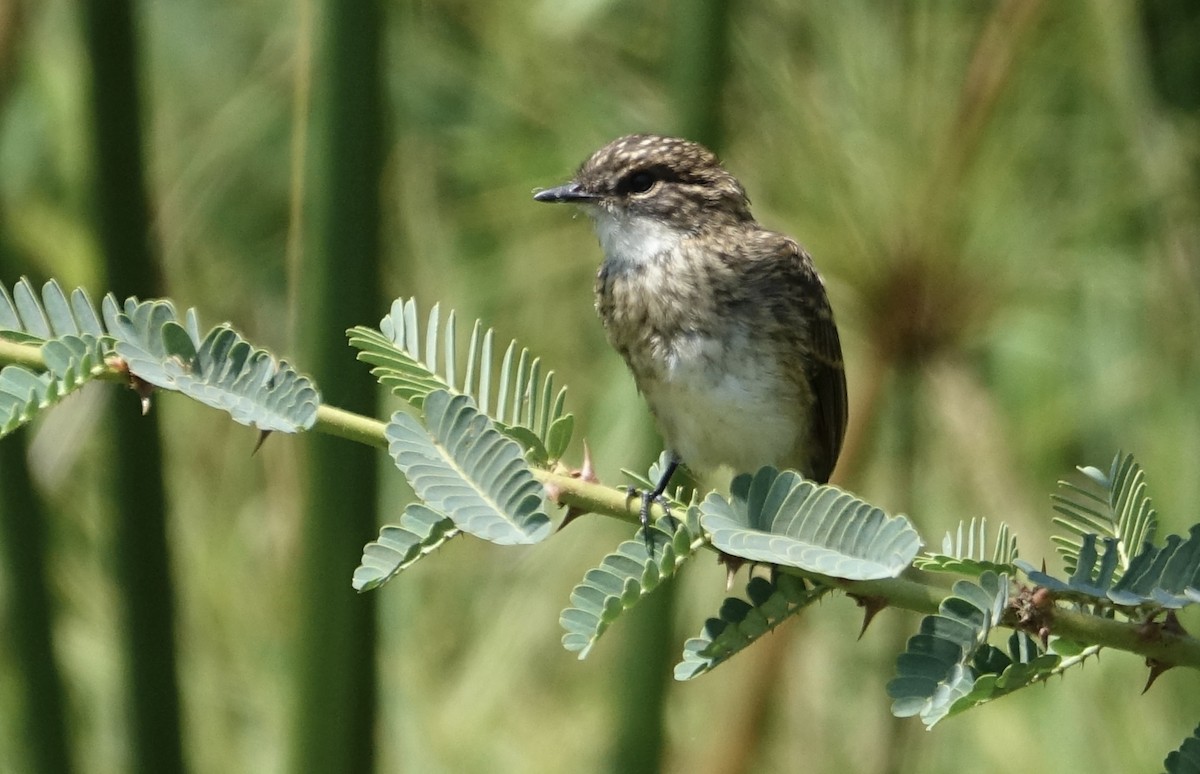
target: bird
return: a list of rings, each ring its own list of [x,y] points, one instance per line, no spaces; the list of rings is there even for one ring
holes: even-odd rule
[[[652,491],[642,493],[641,522],[648,544],[650,503],[661,499],[680,463],[704,477],[724,468],[751,473],[766,465],[793,469],[816,483],[827,483],[841,451],[848,417],[847,389],[840,340],[825,285],[808,252],[789,236],[765,228],[753,218],[745,188],[706,146],[686,139],[655,134],[631,134],[611,141],[590,155],[567,183],[534,192],[535,201],[575,204],[591,217],[603,256],[594,283],[595,305],[609,342],[625,361],[666,445],[666,464]]]

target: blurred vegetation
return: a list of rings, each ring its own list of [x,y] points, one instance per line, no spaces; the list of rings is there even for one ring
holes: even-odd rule
[[[298,71],[298,83],[311,78],[311,140],[305,144],[307,178],[303,200],[306,230],[301,241],[293,241],[291,288],[295,303],[297,358],[306,363],[328,402],[373,417],[378,405],[376,382],[366,370],[357,367],[344,342],[327,334],[357,325],[363,304],[383,306],[380,284],[380,183],[382,176],[381,44],[380,7],[374,0],[352,3],[330,0],[314,10],[314,29],[321,31],[308,70]],[[371,537],[380,516],[376,449],[359,446],[349,448],[334,437],[312,437],[306,445],[299,597],[304,600],[297,639],[300,654],[295,667],[296,692],[289,769],[296,772],[372,771],[376,755],[373,742],[376,714],[376,598],[355,596],[340,582],[343,557]]]
[[[1184,0],[1137,3],[1086,1],[731,3],[721,15],[720,87],[682,65],[705,26],[680,3],[593,2],[516,4],[382,3],[382,116],[382,162],[357,174],[378,174],[384,278],[357,306],[357,322],[373,323],[385,312],[379,299],[408,294],[457,308],[531,347],[572,387],[569,399],[605,482],[618,482],[620,467],[643,469],[657,451],[643,441],[649,418],[591,311],[591,278],[600,255],[586,221],[530,202],[532,188],[560,182],[596,146],[630,130],[691,131],[719,144],[728,166],[746,184],[762,222],[798,237],[814,255],[829,284],[848,359],[852,426],[838,480],[883,507],[908,511],[929,540],[971,515],[1008,520],[1026,550],[1049,550],[1049,491],[1076,463],[1104,466],[1120,446],[1143,462],[1167,531],[1180,532],[1200,501],[1200,58],[1200,9]],[[307,229],[298,202],[340,193],[310,158],[309,95],[327,76],[325,18],[307,1],[134,3],[150,243],[164,293],[289,358],[307,350],[290,335],[308,314],[289,257],[317,251],[337,264],[340,245]],[[695,683],[669,684],[663,698],[661,768],[668,771],[789,770],[887,772],[1148,770],[1190,733],[1200,714],[1196,674],[1169,672],[1143,697],[1144,666],[1118,653],[1044,691],[1029,691],[922,733],[895,733],[883,687],[892,674],[897,642],[872,630],[855,645],[859,611],[839,597],[790,627],[773,652],[755,648]],[[583,664],[559,647],[558,613],[579,577],[628,532],[621,524],[584,519],[539,548],[502,551],[460,540],[369,599],[378,605],[377,685],[373,756],[380,771],[592,771],[613,768],[622,703],[642,682],[616,677],[634,621],[623,621]],[[306,656],[311,576],[302,546],[305,474],[340,497],[345,480],[299,465],[310,439],[273,438],[253,457],[254,434],[195,404],[159,400],[168,508],[166,535],[173,584],[184,759],[193,771],[282,771],[294,752],[300,668],[320,669]],[[96,385],[52,412],[31,434],[26,461],[42,503],[53,652],[61,670],[72,759],[79,771],[123,771],[134,764],[118,539],[123,503],[108,492],[116,453],[101,417],[133,411],[133,396]],[[94,198],[106,146],[94,146],[85,4],[56,0],[0,0],[0,226],[6,287],[22,274],[110,290],[99,211],[132,203]],[[16,676],[25,645],[0,638],[0,771],[33,767]],[[713,565],[675,588],[673,640],[681,644],[723,597],[723,572]],[[8,566],[0,593],[6,630],[34,626]],[[381,477],[383,521],[403,508],[403,482],[390,469]],[[350,550],[330,583],[345,593],[359,553]],[[917,617],[888,611],[879,618],[909,632]],[[717,115],[696,118],[697,104],[716,104]]]
[[[113,577],[118,587],[123,635],[125,698],[129,705],[130,771],[165,774],[184,771],[177,654],[171,645],[176,639],[176,601],[167,532],[167,495],[158,415],[144,417],[127,402],[113,415],[108,439],[112,452],[105,500],[119,505],[113,513]],[[161,295],[164,290],[159,274],[158,243],[152,238],[139,83],[141,55],[135,32],[136,17],[132,1],[82,4],[83,39],[87,59],[88,139],[91,152],[90,196],[86,198],[96,239],[103,284],[118,293],[146,298]]]

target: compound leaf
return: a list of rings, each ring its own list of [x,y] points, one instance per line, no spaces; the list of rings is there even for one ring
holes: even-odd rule
[[[513,341],[509,344],[500,361],[493,388],[493,373],[496,368],[493,356],[494,331],[475,321],[465,351],[465,362],[460,364],[457,318],[452,310],[443,321],[438,305],[431,307],[422,338],[415,299],[396,299],[377,330],[362,326],[348,330],[350,344],[359,350],[358,358],[372,365],[371,372],[381,384],[418,409],[430,393],[438,389],[471,397],[484,415],[491,416],[497,427],[522,445],[531,461],[541,465],[561,457],[570,440],[574,420],[565,411],[565,387],[555,392],[553,371],[541,376],[541,363]]]
[[[968,522],[960,522],[956,533],[947,533],[943,540],[941,553],[929,553],[915,559],[914,566],[922,570],[933,572],[947,572],[975,576],[987,571],[1012,574],[1015,570],[1013,563],[1018,554],[1015,535],[1012,535],[1007,524],[1001,524],[992,543],[992,550],[988,552],[988,540],[985,519],[972,519]]]
[[[131,298],[120,309],[110,295],[104,302],[105,322],[116,341],[115,350],[125,361],[130,372],[142,380],[159,388],[181,392],[206,405],[225,411],[236,421],[263,431],[294,432],[308,429],[315,423],[320,397],[312,381],[283,361],[277,361],[269,352],[254,347],[229,326],[215,326],[201,341],[195,310],[189,310],[185,319],[180,320],[171,302],[162,300],[140,302]]]
[[[989,648],[986,641],[991,629],[999,622],[1008,601],[1008,577],[984,570],[977,582],[961,580],[954,584],[952,594],[941,602],[938,614],[927,616],[923,619],[918,633],[909,639],[905,651],[897,657],[897,675],[886,687],[893,700],[892,713],[898,717],[918,715],[930,727],[949,714],[958,702],[971,695],[977,679],[977,666],[995,654],[985,650],[981,659],[976,658],[982,649]]]
[[[1074,571],[1086,535],[1094,534],[1115,540],[1114,580],[1119,580],[1134,557],[1153,541],[1157,526],[1157,515],[1148,492],[1144,473],[1132,455],[1117,452],[1107,475],[1092,466],[1077,468],[1088,480],[1088,485],[1080,486],[1064,481],[1058,483],[1064,494],[1051,495],[1054,509],[1061,515],[1053,519],[1054,523],[1065,528],[1071,535],[1053,537],[1068,574]]]
[[[466,395],[450,395],[446,390],[434,390],[424,400],[425,428],[414,418],[402,412],[394,413],[385,431],[389,452],[420,498],[436,511],[449,517],[459,529],[498,544],[537,543],[550,533],[550,520],[544,511],[544,491],[526,465],[518,445],[498,431]]]
[[[1192,735],[1183,741],[1180,748],[1168,754],[1164,762],[1166,774],[1200,774],[1200,726],[1197,726]]]
[[[904,516],[889,517],[883,511],[838,488],[810,482],[794,472],[765,467],[753,475],[741,474],[731,483],[731,500],[713,492],[701,505],[701,520],[714,546],[727,553],[747,560],[789,566],[842,579],[865,580],[898,576],[912,561],[921,545],[920,538]]]
[[[1110,604],[1128,608],[1178,608],[1200,602],[1200,525],[1193,525],[1186,539],[1177,535],[1169,535],[1162,547],[1148,545],[1128,563],[1127,570],[1117,579],[1117,569],[1122,558],[1117,538],[1087,534],[1082,539],[1074,570],[1066,580],[1052,576],[1019,559],[1016,564],[1033,582],[1049,589],[1059,596],[1092,603]],[[1103,551],[1098,550],[1097,543],[1103,544]]]
[[[675,680],[688,680],[710,671],[822,597],[832,589],[827,586],[809,584],[797,576],[780,573],[773,582],[761,577],[752,577],[745,588],[749,602],[736,597],[727,598],[721,606],[717,616],[706,621],[699,636],[685,642],[681,661],[674,667]]]
[[[689,518],[691,525],[670,517],[661,519],[649,526],[649,538],[654,551],[648,552],[646,546],[646,533],[640,530],[634,539],[623,542],[596,567],[588,571],[571,593],[570,604],[560,615],[560,624],[566,631],[562,638],[563,648],[577,653],[584,660],[599,638],[621,615],[672,576],[703,542],[693,509]]]
[[[403,511],[396,525],[388,525],[383,527],[377,540],[366,545],[360,565],[354,572],[352,584],[356,591],[363,592],[377,588],[460,533],[452,520],[421,503],[411,503]]]

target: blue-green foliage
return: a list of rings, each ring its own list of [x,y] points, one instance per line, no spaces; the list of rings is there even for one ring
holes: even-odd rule
[[[1200,726],[1197,726],[1192,735],[1183,741],[1179,749],[1170,753],[1165,759],[1164,764],[1167,774],[1200,774]]]
[[[0,335],[13,341],[39,344],[58,337],[89,335],[95,338],[102,338],[105,332],[95,306],[85,292],[77,288],[68,297],[55,280],[44,283],[40,297],[27,278],[22,278],[13,287],[11,294],[0,285]]]
[[[801,578],[780,572],[773,582],[761,577],[752,577],[745,588],[748,601],[735,597],[726,598],[715,617],[707,620],[699,636],[690,639],[685,643],[681,661],[675,666],[674,675],[676,680],[687,680],[706,673],[747,647],[791,617],[820,599],[832,589],[827,586],[807,583]]]
[[[424,404],[425,425],[403,412],[395,412],[385,431],[389,452],[419,497],[432,509],[449,517],[459,529],[489,541],[501,544],[537,543],[550,533],[550,519],[545,513],[544,492],[541,484],[532,475],[517,444],[499,432],[466,395],[450,395],[446,390],[435,390],[427,395]]]
[[[682,565],[703,542],[699,534],[696,509],[690,509],[685,522],[668,516],[650,525],[648,534],[653,553],[647,551],[646,533],[639,531],[633,540],[624,541],[596,567],[588,571],[571,593],[570,604],[560,615],[560,623],[566,631],[562,638],[563,647],[570,651],[578,651],[580,660],[585,658],[597,640],[625,610],[631,607],[675,574]]]
[[[1016,563],[1030,580],[1055,592],[1058,596],[1091,603],[1110,604],[1128,608],[1178,608],[1200,602],[1200,525],[1193,525],[1187,538],[1176,535],[1168,536],[1163,547],[1146,545],[1143,551],[1132,559],[1124,573],[1118,579],[1116,570],[1121,558],[1118,541],[1110,536],[1102,540],[1104,551],[1097,550],[1097,535],[1084,536],[1074,571],[1064,580],[1042,572],[1026,562]]]
[[[1116,540],[1117,562],[1114,566],[1114,580],[1120,578],[1132,558],[1153,542],[1157,526],[1157,514],[1149,495],[1144,473],[1132,455],[1117,452],[1107,475],[1093,467],[1082,467],[1078,469],[1086,478],[1085,487],[1065,481],[1058,482],[1064,494],[1051,495],[1054,509],[1060,514],[1053,519],[1054,523],[1068,530],[1069,536],[1056,536],[1052,539],[1063,558],[1067,573],[1074,571],[1083,540],[1089,534]]]
[[[1092,483],[1088,488],[1059,482],[1071,494],[1054,496],[1055,509],[1064,516],[1054,521],[1070,529],[1078,538],[1055,538],[1063,555],[1067,577],[1062,579],[1021,561],[1015,563],[1033,582],[1049,589],[1059,597],[1106,606],[1115,605],[1126,609],[1139,608],[1138,618],[1162,608],[1179,608],[1200,601],[1200,525],[1193,525],[1187,537],[1168,535],[1163,546],[1156,546],[1157,515],[1147,490],[1144,474],[1132,455],[1117,453],[1107,476],[1094,468],[1079,468]]]
[[[896,676],[888,685],[888,696],[893,698],[892,713],[901,718],[918,714],[928,727],[947,716],[1029,684],[1040,675],[1058,666],[1057,655],[1045,659],[1031,639],[1021,634],[1010,638],[1008,654],[988,644],[988,635],[999,622],[1008,604],[1008,576],[989,571],[980,574],[978,582],[959,581],[954,584],[953,594],[943,600],[936,615],[923,617],[918,634],[909,637],[905,652],[896,657]]]
[[[1013,574],[1015,570],[1013,563],[1017,556],[1016,538],[1010,532],[1007,524],[1001,524],[993,541],[991,553],[987,551],[988,542],[986,526],[986,519],[973,519],[969,523],[961,521],[955,533],[947,533],[943,539],[941,552],[926,554],[915,559],[914,566],[922,570],[933,572],[948,572],[978,577],[984,571]]]
[[[72,390],[110,370],[110,357],[121,357],[121,368],[147,385],[184,393],[196,400],[229,413],[235,421],[266,431],[295,432],[312,427],[320,400],[312,381],[265,351],[253,347],[228,326],[218,326],[202,337],[194,309],[181,320],[170,302],[127,299],[122,305],[110,294],[103,299],[100,311],[81,288],[67,296],[56,282],[46,282],[39,297],[26,278],[16,283],[11,294],[0,287],[0,336],[24,344],[40,345],[47,371],[33,379],[10,372],[4,390],[9,397],[0,402],[0,432],[6,432],[28,420]]]
[[[443,321],[437,304],[430,311],[422,337],[415,299],[397,299],[376,330],[361,326],[348,330],[350,344],[360,350],[358,358],[373,365],[372,374],[395,394],[419,409],[431,391],[441,389],[471,397],[497,428],[521,444],[531,462],[542,465],[562,457],[572,437],[574,417],[565,412],[566,388],[555,391],[553,371],[542,377],[540,360],[511,341],[501,358],[498,373],[494,374],[494,331],[475,321],[465,352],[465,362],[460,370],[456,315],[452,310]]]
[[[115,339],[115,351],[125,362],[130,372],[143,381],[163,389],[179,391],[206,405],[225,411],[236,421],[263,431],[296,432],[309,429],[315,421],[320,399],[314,384],[284,361],[276,361],[269,352],[254,347],[228,326],[219,325],[202,337],[196,313],[189,309],[182,321],[169,301],[139,301],[130,298],[119,308],[110,295],[103,304],[105,323]]]
[[[1053,645],[1050,651],[1044,649],[1026,633],[1017,631],[1009,636],[1006,649],[1002,650],[989,644],[983,644],[973,655],[971,666],[975,679],[969,690],[954,701],[946,715],[953,715],[1002,696],[1042,680],[1061,670],[1064,660],[1063,654],[1057,652]],[[1073,658],[1072,663],[1082,662],[1082,658]]]
[[[37,374],[16,366],[6,366],[0,372],[0,437],[7,435],[32,419],[43,409],[58,402],[65,394],[58,391],[58,384],[49,373]]]
[[[40,413],[106,371],[105,357],[112,340],[106,336],[94,306],[83,290],[76,290],[68,297],[54,281],[47,282],[39,295],[24,277],[13,288],[12,293],[0,285],[0,338],[20,344],[40,345],[47,371],[37,373],[21,366],[9,365],[0,372],[0,437],[30,421]]]
[[[352,583],[355,590],[362,592],[377,588],[460,533],[452,520],[421,503],[410,503],[401,514],[397,524],[383,527],[377,540],[368,544],[364,549],[360,565],[354,572]]]
[[[782,565],[849,580],[870,580],[897,576],[910,565],[921,545],[920,537],[903,516],[890,517],[883,511],[834,486],[814,484],[794,472],[765,467],[753,475],[741,474],[732,481],[730,500],[714,492],[701,504],[701,521],[714,546],[728,554],[752,561]]]

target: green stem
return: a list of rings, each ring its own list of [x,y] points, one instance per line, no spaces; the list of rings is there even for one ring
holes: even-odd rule
[[[1200,669],[1200,640],[1187,634],[1172,632],[1162,627],[1115,620],[1079,612],[1061,607],[1055,607],[1050,613],[1046,622],[1051,633],[1076,642],[1135,653],[1167,665],[1182,666]]]
[[[388,444],[384,434],[386,423],[373,418],[324,404],[318,407],[316,424],[313,429],[327,434],[366,445],[387,448]]]
[[[42,356],[40,346],[16,343],[0,338],[0,365],[15,365],[31,370],[46,370],[46,365]]]

